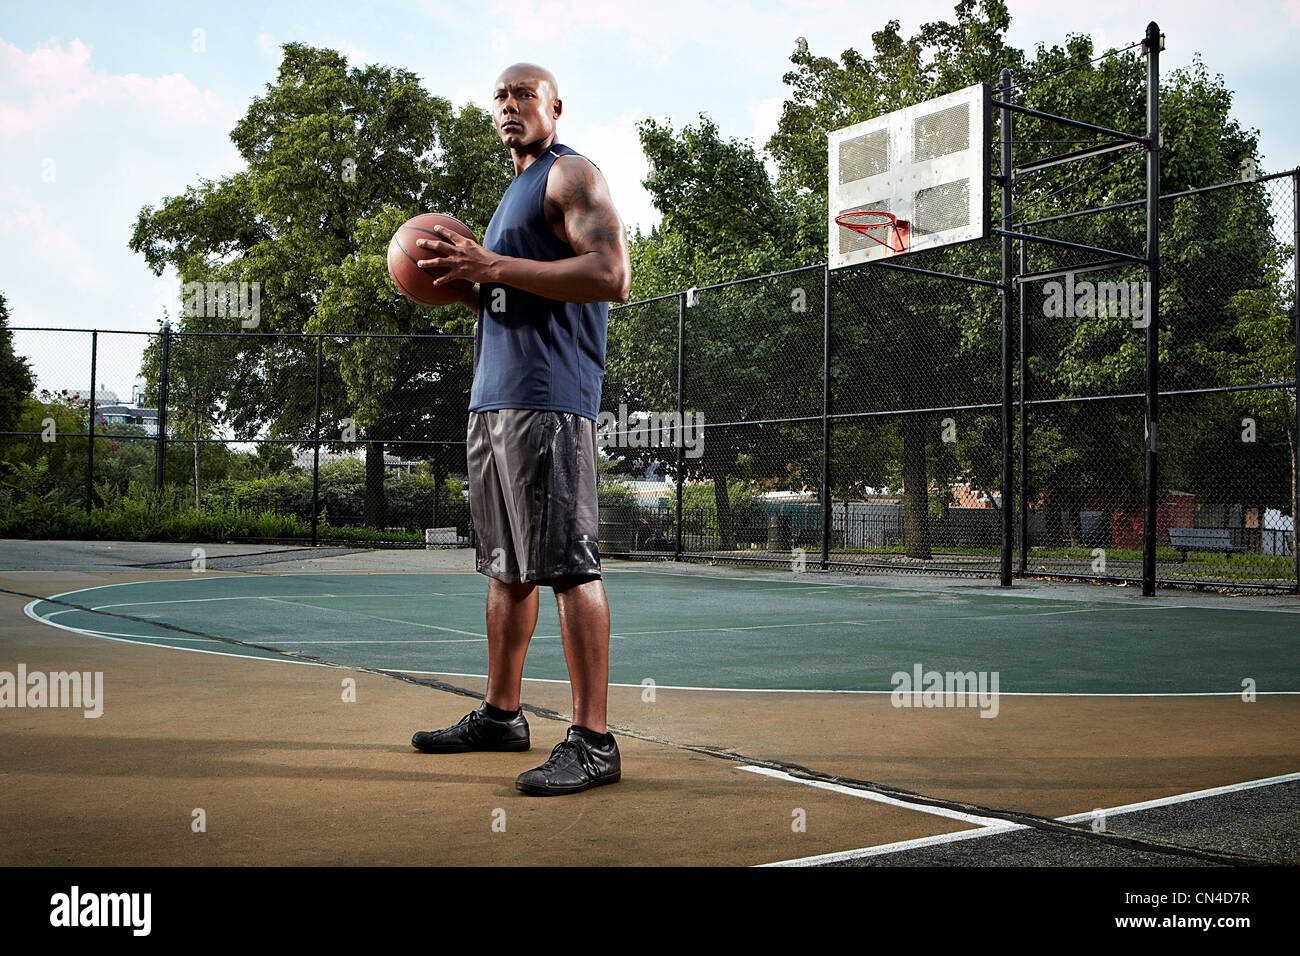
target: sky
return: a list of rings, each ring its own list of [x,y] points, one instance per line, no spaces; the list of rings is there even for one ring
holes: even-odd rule
[[[0,284],[14,325],[151,331],[176,290],[174,277],[157,278],[127,244],[140,209],[243,168],[229,131],[276,74],[283,42],[336,48],[354,65],[377,63],[415,71],[430,93],[487,107],[493,81],[503,66],[522,60],[542,63],[557,73],[565,106],[560,139],[600,165],[627,226],[647,229],[659,219],[641,183],[647,172],[635,125],[646,116],[670,120],[679,127],[707,113],[727,136],[750,139],[761,147],[774,130],[788,89],[781,80],[798,36],[806,37],[814,54],[836,57],[846,48],[871,51],[870,35],[893,18],[907,37],[926,21],[952,18],[953,0],[915,0],[905,5],[866,0],[654,0],[560,0],[355,2],[89,3],[0,2]],[[1198,0],[1149,0],[1138,8],[1116,0],[1064,5],[1054,0],[1011,0],[1009,42],[1029,51],[1086,32],[1102,47],[1128,45],[1155,19],[1168,37],[1161,70],[1187,66],[1197,52],[1235,95],[1233,114],[1245,127],[1260,130],[1264,173],[1300,166],[1300,133],[1294,120],[1294,92],[1300,84],[1300,0],[1255,0],[1227,3]],[[89,384],[89,338],[15,333],[16,349],[30,359],[43,387],[84,388]],[[129,399],[143,336],[100,336],[99,380]]]

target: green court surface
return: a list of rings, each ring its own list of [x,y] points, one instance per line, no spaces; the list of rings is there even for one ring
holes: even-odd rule
[[[1300,691],[1299,618],[1284,611],[1179,605],[1173,602],[1092,601],[799,581],[727,578],[649,571],[606,572],[605,578],[612,614],[611,683],[749,690],[890,691],[897,671],[997,672],[1000,693],[1152,694],[1241,693],[1247,679],[1263,694]],[[224,575],[204,574],[72,591],[27,605],[29,617],[96,637],[285,660],[276,651],[241,647],[215,638],[261,645],[338,664],[410,672],[480,676],[487,669],[484,624],[485,578],[465,573]],[[540,618],[527,661],[525,678],[567,680],[554,599],[543,588]]]

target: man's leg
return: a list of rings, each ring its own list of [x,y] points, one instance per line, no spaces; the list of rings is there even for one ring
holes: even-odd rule
[[[537,622],[539,607],[538,588],[531,583],[506,583],[490,577],[486,611],[486,624],[489,655],[486,703],[503,710],[514,711],[520,706],[521,680],[526,653]]]
[[[610,614],[601,579],[557,578],[552,580],[557,602],[564,651],[571,682],[573,702],[573,724],[600,734],[606,733],[606,718],[610,629]]]

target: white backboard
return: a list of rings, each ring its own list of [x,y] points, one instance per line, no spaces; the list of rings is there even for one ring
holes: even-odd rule
[[[829,133],[829,266],[839,268],[902,254],[836,223],[834,217],[848,211],[869,210],[888,212],[910,224],[908,252],[988,237],[990,224],[991,148],[990,89],[985,83],[977,85]]]

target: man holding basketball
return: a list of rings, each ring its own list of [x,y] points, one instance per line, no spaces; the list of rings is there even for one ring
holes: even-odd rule
[[[630,297],[630,263],[626,234],[601,173],[593,164],[557,140],[556,125],[563,108],[552,73],[533,64],[515,64],[500,74],[493,95],[493,121],[514,162],[515,174],[480,244],[439,227],[439,239],[419,239],[429,257],[419,262],[442,286],[459,279],[475,284],[456,299],[477,314],[474,371],[467,436],[471,513],[476,533],[476,567],[490,579],[487,601],[488,678],[485,702],[450,729],[415,733],[411,744],[425,753],[528,750],[531,741],[520,703],[523,664],[539,611],[538,584],[554,588],[573,697],[573,724],[544,764],[519,776],[516,788],[530,795],[568,794],[620,780],[619,748],[606,728],[610,618],[599,565],[595,427],[604,373],[608,302]]]

